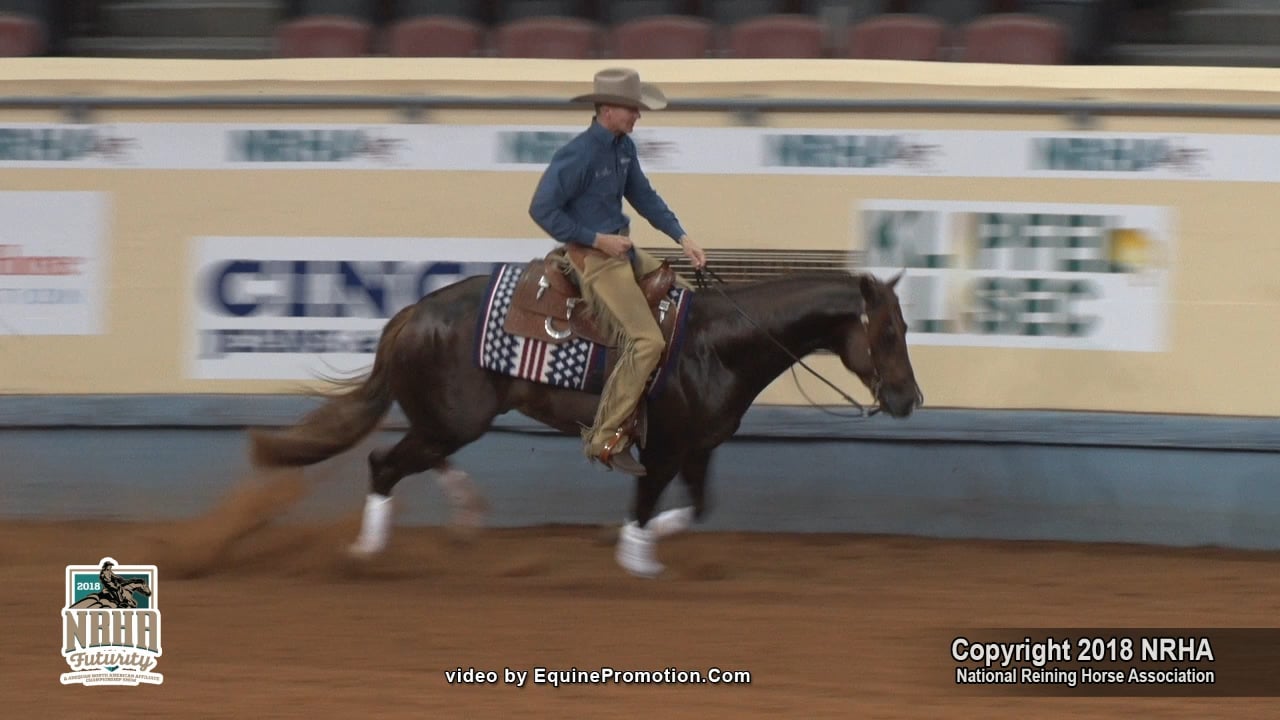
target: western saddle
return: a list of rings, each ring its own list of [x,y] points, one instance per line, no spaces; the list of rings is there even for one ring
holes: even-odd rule
[[[563,270],[563,260],[566,256],[571,264],[581,272],[588,254],[603,251],[570,243],[528,263],[517,283],[503,329],[510,333],[557,345],[578,338],[611,347],[612,341],[601,332],[596,321],[586,309],[580,288]],[[639,285],[662,332],[665,341],[670,342],[676,320],[673,304],[667,296],[675,283],[676,273],[665,259],[659,268],[639,279]]]

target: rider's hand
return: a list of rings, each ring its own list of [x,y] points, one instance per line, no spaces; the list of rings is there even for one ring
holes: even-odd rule
[[[595,239],[595,243],[594,247],[615,258],[623,257],[632,247],[632,243],[628,237],[620,235],[597,233]]]
[[[681,239],[680,244],[684,254],[696,268],[700,269],[706,266],[706,257],[705,253],[700,246],[687,235],[684,235]]]

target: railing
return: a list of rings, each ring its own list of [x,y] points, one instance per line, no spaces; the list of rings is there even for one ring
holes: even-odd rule
[[[1121,115],[1280,119],[1280,105],[1092,101],[1087,99],[1058,101],[898,99],[746,98],[672,100],[666,109],[675,111],[735,113],[744,124],[751,124],[755,115],[767,112],[830,112],[871,113],[917,112],[983,114],[1049,114],[1070,116],[1078,124],[1088,124],[1097,115]],[[401,111],[408,122],[422,121],[425,112],[442,109],[566,109],[573,106],[563,98],[523,97],[328,95],[194,95],[157,97],[22,96],[0,97],[0,108],[62,108],[72,122],[86,122],[93,109],[188,108],[389,108]]]

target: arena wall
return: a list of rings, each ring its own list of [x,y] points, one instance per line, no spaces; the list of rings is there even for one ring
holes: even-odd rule
[[[837,403],[837,395],[810,377],[785,375],[762,394],[737,440],[722,450],[722,527],[1054,538],[1280,547],[1280,506],[1265,471],[1275,446],[1280,388],[1269,382],[1280,295],[1273,273],[1280,250],[1265,230],[1276,224],[1280,153],[1272,117],[1280,74],[1262,69],[1033,67],[845,61],[781,61],[634,62],[675,101],[671,110],[646,114],[636,135],[648,175],[713,258],[759,274],[779,262],[866,269],[886,276],[901,269],[913,360],[929,406],[909,421],[836,419],[807,406]],[[231,480],[244,455],[228,433],[245,424],[287,422],[318,375],[357,373],[371,358],[364,350],[386,317],[419,293],[504,262],[526,260],[550,246],[526,214],[530,192],[551,151],[589,119],[589,109],[553,103],[581,92],[601,62],[497,60],[121,61],[54,58],[11,61],[0,69],[0,412],[6,514],[56,511],[67,484],[96,496],[84,477],[93,456],[56,451],[70,441],[131,448],[124,472],[167,483],[189,462],[170,445],[209,441],[227,453],[202,453],[203,487]],[[506,418],[499,433],[477,444],[473,460],[505,478],[493,492],[525,498],[527,479],[499,468],[531,446],[576,462],[573,442]],[[628,485],[584,465],[573,479],[551,477],[564,461],[525,471],[540,489],[606,486],[614,501],[583,495],[570,519],[617,519]],[[501,522],[530,525],[559,517],[537,500],[510,508]],[[867,393],[828,356],[811,364],[862,401]],[[670,253],[675,246],[633,214],[635,241]],[[853,112],[820,107],[839,101],[885,103]],[[1113,107],[1103,112],[1067,112],[1081,100]],[[815,470],[813,456],[830,459],[830,471]],[[72,112],[49,98],[76,98]]]

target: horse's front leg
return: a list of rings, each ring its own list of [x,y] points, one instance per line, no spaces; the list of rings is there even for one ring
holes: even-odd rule
[[[703,520],[708,510],[706,485],[713,449],[691,451],[687,454],[680,468],[680,475],[688,493],[691,505],[666,510],[656,515],[647,526],[659,538],[667,537],[686,531],[694,522]]]
[[[478,489],[468,473],[456,467],[447,458],[434,468],[438,471],[436,480],[438,485],[449,501],[451,508],[450,527],[457,533],[464,536],[472,535],[484,526],[489,510],[488,501]]]
[[[675,461],[659,458],[647,448],[642,454],[642,461],[649,470],[648,474],[636,479],[636,491],[633,502],[632,519],[622,526],[615,552],[615,560],[625,570],[635,576],[649,578],[658,577],[666,568],[656,559],[656,542],[662,535],[652,527],[658,519],[654,514],[659,498],[675,475],[678,465]]]

